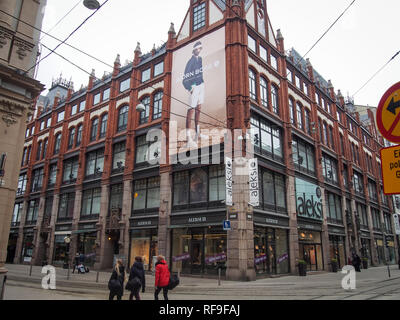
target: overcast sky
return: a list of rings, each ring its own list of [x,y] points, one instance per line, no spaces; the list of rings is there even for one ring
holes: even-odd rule
[[[398,38],[400,27],[398,20],[400,9],[400,1],[396,0],[377,1],[373,0],[356,0],[353,6],[308,55],[313,66],[326,80],[331,79],[336,91],[341,88],[343,95],[352,95],[380,68],[400,49]],[[178,33],[189,5],[189,0],[150,0],[146,1],[130,0],[110,0],[71,37],[68,43],[74,45],[112,66],[117,54],[121,54],[121,62],[123,66],[126,60],[132,61],[137,42],[141,43],[142,54],[151,51],[153,44],[160,47],[167,39],[167,34],[171,22],[175,23],[175,28]],[[320,36],[353,0],[303,0],[267,0],[267,7],[274,30],[280,29],[285,39],[285,49],[293,47],[302,55],[306,53]],[[51,81],[62,73],[63,78],[72,79],[75,91],[88,84],[88,75],[57,56],[53,54],[40,64],[37,77],[47,88],[51,85]],[[357,104],[376,106],[386,90],[400,79],[400,55],[354,97]],[[48,0],[42,28],[47,32],[76,4],[83,1],[72,0],[68,1]],[[81,2],[50,34],[61,39],[67,37],[92,11],[86,9]],[[110,68],[64,45],[56,51],[89,72],[95,68],[97,77],[101,77],[105,71],[110,72]],[[53,48],[59,43],[46,36],[42,41],[48,47]],[[42,57],[49,52],[43,49]]]

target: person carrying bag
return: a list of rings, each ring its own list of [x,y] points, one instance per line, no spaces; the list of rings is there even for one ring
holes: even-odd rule
[[[116,264],[109,281],[108,286],[110,292],[109,296],[109,300],[113,300],[115,296],[117,296],[117,300],[121,300],[123,295],[123,286],[125,278],[125,272],[122,260],[118,259],[116,262]]]
[[[142,259],[142,258],[138,256],[136,257],[135,258],[135,262],[130,271],[129,279],[127,284],[126,287],[127,290],[132,291],[130,295],[129,300],[133,300],[133,296],[137,300],[141,300],[139,292],[141,287],[144,294],[145,290],[145,274]]]

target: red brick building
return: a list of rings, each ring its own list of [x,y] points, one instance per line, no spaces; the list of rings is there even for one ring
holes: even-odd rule
[[[73,92],[71,84],[60,79],[54,82],[47,97],[39,101],[37,116],[28,124],[19,185],[9,243],[9,262],[64,264],[69,245],[71,259],[77,251],[85,255],[86,264],[101,269],[111,268],[115,256],[122,256],[129,265],[137,254],[145,257],[146,268],[151,270],[154,255],[164,254],[173,270],[188,273],[215,274],[220,266],[228,279],[253,280],[258,275],[296,273],[298,260],[305,260],[309,270],[330,270],[333,258],[342,268],[353,250],[374,265],[396,261],[396,247],[392,224],[393,202],[382,193],[379,152],[383,144],[374,125],[373,114],[369,111],[370,124],[360,121],[359,114],[351,112],[352,103],[335,91],[331,82],[323,79],[308,61],[304,61],[294,49],[286,52],[282,33],[273,31],[267,14],[265,1],[192,0],[185,19],[177,34],[171,24],[166,44],[143,56],[138,43],[132,63],[122,67],[117,56],[112,74],[96,80],[94,71],[86,88]],[[145,137],[150,129],[163,129],[170,144],[169,126],[174,116],[187,118],[193,102],[179,101],[172,93],[179,89],[187,95],[174,76],[180,51],[195,52],[197,48],[211,53],[204,56],[200,72],[205,78],[205,100],[195,97],[202,108],[196,125],[209,126],[218,121],[230,130],[247,130],[258,162],[260,206],[249,206],[249,176],[233,174],[233,206],[225,206],[224,152],[220,154],[220,165],[151,164],[147,161],[159,157]],[[224,119],[210,115],[220,104],[210,104],[210,94],[222,94]],[[215,41],[224,50],[222,59],[207,46],[217,34],[225,40]],[[231,147],[232,141],[226,141],[221,147],[229,157],[247,157]],[[210,74],[222,71],[217,77],[220,84],[212,87]],[[224,231],[221,223],[228,218],[233,230]],[[384,236],[389,240],[389,250],[384,247]],[[64,237],[71,237],[71,245],[64,244]],[[185,69],[184,80],[191,73]],[[144,111],[136,111],[139,103]]]

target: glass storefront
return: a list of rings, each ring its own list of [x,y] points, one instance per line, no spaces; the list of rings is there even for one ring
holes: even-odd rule
[[[33,252],[33,248],[34,234],[32,233],[28,233],[24,234],[21,257],[22,263],[30,263],[32,259]]]
[[[130,262],[129,264],[131,267],[134,263],[135,257],[139,256],[142,257],[145,270],[152,271],[156,260],[152,258],[158,255],[158,229],[145,229],[143,230],[131,230],[130,258]]]
[[[95,263],[96,255],[96,243],[97,233],[95,232],[92,232],[88,233],[83,233],[78,235],[78,251],[79,253],[84,255],[84,265],[87,267],[93,267]]]
[[[340,269],[347,264],[347,261],[345,255],[345,239],[343,236],[329,235],[330,251],[330,259],[337,259],[338,268],[340,268]]]
[[[7,251],[7,255],[6,262],[9,263],[13,263],[15,258],[17,242],[18,238],[18,233],[10,233],[8,242]]]
[[[227,233],[220,227],[209,227],[173,229],[172,234],[173,243],[172,246],[172,271],[176,272],[180,269],[182,273],[189,274],[218,274],[218,269],[220,266],[223,275],[226,271]]]
[[[63,265],[66,260],[66,258],[68,250],[68,245],[64,242],[64,238],[70,235],[66,234],[63,234],[65,235],[56,235],[55,238],[54,255],[53,264],[57,266],[59,266]]]
[[[394,238],[392,237],[391,236],[388,242],[387,255],[388,253],[389,264],[396,264],[395,248],[394,243]]]
[[[375,239],[375,246],[377,255],[378,263],[379,264],[385,264],[386,261],[385,256],[385,249],[384,244],[382,239]]]
[[[303,230],[299,230],[299,259],[304,260],[307,264],[307,271],[316,271],[324,269],[324,265],[322,249],[321,238],[321,232],[314,232]]]
[[[255,270],[257,274],[284,274],[289,273],[289,261],[288,238],[287,230],[258,227],[255,227],[254,232],[254,246]]]
[[[362,257],[364,257],[368,258],[368,264],[371,265],[372,265],[371,247],[371,240],[366,238],[361,238],[361,246],[362,244],[361,253]]]

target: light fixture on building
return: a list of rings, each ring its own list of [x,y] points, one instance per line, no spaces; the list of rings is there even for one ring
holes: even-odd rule
[[[95,10],[99,9],[100,5],[98,1],[96,0],[84,0],[83,3],[85,7],[91,10]]]
[[[145,106],[141,103],[136,106],[136,111],[141,112],[145,111],[146,110]]]

